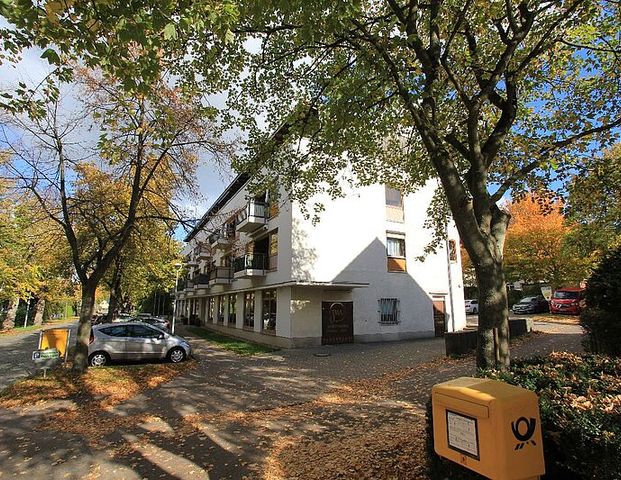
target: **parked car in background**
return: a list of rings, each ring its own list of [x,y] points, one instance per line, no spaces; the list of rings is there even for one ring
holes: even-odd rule
[[[514,314],[525,314],[544,313],[549,311],[549,306],[548,301],[541,295],[536,296],[531,296],[522,298],[519,302],[513,305],[512,310]]]
[[[581,288],[563,288],[555,291],[550,302],[550,313],[579,314],[585,306],[585,289]]]
[[[191,348],[189,344],[184,338],[170,334],[156,327],[140,322],[126,322],[97,325],[92,326],[89,345],[89,365],[94,366],[102,366],[117,360],[148,360],[167,359],[174,363],[180,362],[191,356]]]
[[[476,299],[469,299],[465,300],[465,308],[466,314],[478,314],[479,309],[478,300]]]
[[[157,317],[147,316],[139,316],[131,320],[133,321],[144,322],[162,329],[166,331],[170,331],[170,323],[168,320]]]

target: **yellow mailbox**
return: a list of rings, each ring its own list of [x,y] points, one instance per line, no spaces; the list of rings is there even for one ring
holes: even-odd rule
[[[534,392],[502,382],[481,378],[463,377],[435,385],[432,390],[434,448],[437,454],[494,480],[518,480],[533,479],[545,473],[541,427],[537,396]]]
[[[66,360],[70,337],[70,327],[61,328],[52,328],[40,331],[39,338],[39,349],[49,349],[54,348],[58,350],[61,356]]]

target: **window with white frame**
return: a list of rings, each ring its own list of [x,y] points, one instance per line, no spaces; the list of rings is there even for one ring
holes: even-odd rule
[[[395,298],[381,298],[378,300],[379,308],[379,315],[381,324],[390,324],[394,325],[399,323],[399,299]]]

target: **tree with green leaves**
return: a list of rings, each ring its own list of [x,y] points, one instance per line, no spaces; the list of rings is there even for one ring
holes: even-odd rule
[[[304,202],[320,189],[338,196],[346,171],[361,185],[381,181],[410,192],[439,178],[440,184],[430,212],[430,222],[441,239],[447,217],[452,215],[475,270],[480,296],[477,365],[504,368],[509,364],[507,297],[503,269],[504,242],[510,215],[499,206],[506,193],[538,189],[564,172],[568,151],[584,149],[592,142],[607,144],[620,124],[619,2],[575,0],[521,1],[421,1],[416,0],[283,2],[266,0],[240,3],[240,21],[233,29],[237,35],[224,57],[234,73],[241,62],[247,69],[229,95],[231,114],[249,130],[255,156],[239,167],[255,174],[255,180],[285,185],[293,198]],[[209,76],[211,65],[186,57],[188,66]]]
[[[144,221],[159,221],[172,226],[184,218],[176,205],[181,195],[192,192],[195,185],[194,170],[200,154],[208,152],[216,161],[230,155],[230,145],[213,136],[213,109],[203,105],[201,95],[170,87],[163,77],[147,94],[127,93],[117,79],[108,75],[75,67],[76,97],[71,100],[78,106],[74,111],[63,109],[57,97],[44,98],[45,116],[32,116],[16,113],[6,115],[2,123],[2,141],[11,155],[11,161],[2,165],[2,174],[14,181],[14,188],[27,192],[38,201],[40,208],[59,228],[66,240],[74,272],[81,285],[81,307],[73,369],[82,373],[87,367],[89,338],[96,291],[106,273],[129,240],[137,225]]]
[[[154,292],[167,292],[173,289],[176,276],[176,265],[181,259],[181,244],[172,238],[171,233],[160,222],[140,222],[136,228],[127,244],[117,257],[112,268],[108,272],[104,280],[110,294],[108,317],[115,318],[123,309],[127,310],[132,306],[141,304],[147,299],[152,297]]]
[[[600,155],[589,156],[577,166],[577,171],[569,183],[566,210],[567,217],[575,223],[576,227],[571,236],[570,241],[582,256],[596,255],[596,259],[600,258],[606,252],[618,246],[621,242],[621,143],[617,143]]]
[[[17,28],[2,33],[12,54],[34,44],[52,49],[56,43],[61,54],[46,53],[48,59],[62,62],[62,55],[85,58],[88,65],[99,64],[122,77],[139,69],[141,86],[151,86],[159,63],[150,61],[154,55],[171,68],[186,87],[201,84],[204,92],[227,89],[231,122],[249,131],[252,161],[239,163],[239,168],[254,174],[257,183],[281,184],[302,204],[320,189],[339,195],[343,171],[351,171],[359,184],[383,181],[409,192],[439,178],[440,184],[428,224],[436,229],[436,246],[448,216],[452,215],[475,269],[481,300],[477,365],[504,368],[509,364],[508,313],[503,271],[503,247],[509,216],[498,204],[506,193],[538,189],[566,173],[574,154],[609,142],[621,123],[619,85],[619,2],[611,0],[492,0],[461,0],[309,1],[240,0],[211,3],[122,4],[118,2],[65,3],[45,2],[36,6],[10,1],[2,12]],[[138,66],[125,65],[129,44],[145,49]],[[494,329],[498,330],[499,345],[494,344]]]

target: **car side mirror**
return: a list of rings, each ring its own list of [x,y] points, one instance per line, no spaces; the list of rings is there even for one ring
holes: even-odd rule
[[[165,338],[165,335],[163,334],[161,334],[156,337],[160,340],[161,340]]]

